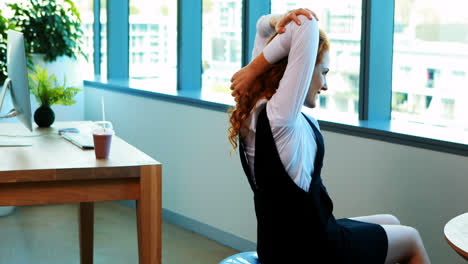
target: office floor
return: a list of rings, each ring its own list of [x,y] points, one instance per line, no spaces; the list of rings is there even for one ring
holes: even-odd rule
[[[17,207],[11,215],[0,217],[0,263],[19,264],[27,264],[31,263],[38,264],[61,264],[66,263],[79,264],[78,221],[77,216],[78,204],[61,204],[59,205]],[[94,263],[133,264],[138,263],[138,257],[136,223],[136,215],[134,210],[113,202],[101,202],[95,204],[94,247]],[[163,221],[162,228],[162,264],[216,264],[224,258],[237,252],[208,239],[169,223]]]

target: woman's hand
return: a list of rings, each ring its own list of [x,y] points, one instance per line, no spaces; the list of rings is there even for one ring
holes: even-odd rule
[[[271,18],[270,22],[270,26],[275,28],[275,31],[279,34],[283,34],[286,30],[286,26],[289,22],[294,21],[297,25],[301,25],[301,23],[298,17],[300,15],[304,15],[310,20],[312,19],[312,15],[318,22],[318,18],[317,16],[314,12],[309,9],[305,8],[298,8],[300,9],[295,9],[290,11],[283,15],[279,16],[275,16]]]
[[[251,69],[250,64],[249,64],[234,74],[231,80],[231,86],[230,88],[232,91],[231,95],[236,98],[236,103],[237,101],[237,97],[246,93],[251,85],[252,85],[257,75],[254,70]]]
[[[232,96],[237,98],[239,95],[243,95],[247,93],[249,89],[253,84],[256,78],[267,70],[271,66],[265,58],[262,51],[262,53],[246,66],[234,74],[231,80],[231,85],[230,89],[234,92],[231,93]]]
[[[231,79],[231,85],[230,89],[233,91],[231,95],[236,98],[236,102],[239,95],[243,95],[248,93],[248,89],[252,86],[256,78],[267,70],[271,66],[265,58],[263,52],[258,56],[251,62],[233,75]],[[290,21],[295,21],[297,25],[302,24],[298,18],[299,15],[306,15],[310,21],[313,17],[318,20],[318,19],[315,13],[308,9],[299,8],[301,9],[292,10],[285,14],[280,16],[273,16],[270,21],[270,26],[275,28],[276,32],[280,34],[284,33],[286,29],[285,27]]]

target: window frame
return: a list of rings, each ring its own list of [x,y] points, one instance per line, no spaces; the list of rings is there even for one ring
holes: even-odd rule
[[[396,1],[361,0],[363,1],[362,13],[361,58],[360,82],[359,105],[359,120],[374,120],[378,121],[383,120],[391,120],[391,107],[393,64],[394,11]]]
[[[392,79],[393,71],[393,50],[395,1],[362,0],[361,59],[359,86],[359,120],[348,121],[326,120],[319,120],[322,129],[327,131],[438,151],[460,155],[468,157],[468,141],[462,140],[455,141],[447,136],[434,136],[433,131],[442,129],[447,135],[450,128],[438,128],[428,125],[410,123],[401,125],[401,121],[391,120]],[[173,93],[148,91],[140,87],[131,87],[128,77],[129,56],[120,56],[128,53],[129,43],[128,0],[107,1],[108,23],[108,74],[107,79],[84,80],[85,85],[153,98],[177,102],[225,112],[232,107],[234,101],[221,98],[203,96],[201,91],[202,51],[202,0],[178,0],[177,21],[178,38],[177,43],[177,92]],[[242,11],[242,67],[250,62],[256,31],[256,23],[259,17],[270,12],[270,0],[243,0]],[[101,42],[99,20],[99,1],[95,1],[94,48],[98,48]],[[99,61],[99,52],[95,52],[95,61]],[[99,73],[99,65],[95,66],[95,72]]]
[[[177,17],[177,28],[178,32],[177,47],[177,91],[189,91],[197,93],[201,93],[202,79],[201,70],[202,72],[202,1],[184,0],[177,0]],[[184,45],[185,43],[189,43],[189,45]]]
[[[129,79],[129,0],[108,0],[107,3],[107,79]],[[124,56],[121,54],[127,54]]]

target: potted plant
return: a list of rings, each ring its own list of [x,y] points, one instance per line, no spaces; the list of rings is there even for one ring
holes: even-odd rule
[[[7,55],[7,31],[9,27],[8,25],[8,21],[2,14],[2,10],[0,10],[0,86],[3,85],[3,84],[7,77],[6,59]]]
[[[3,12],[8,19],[9,26],[13,27],[24,34],[25,40],[25,47],[29,71],[34,71],[34,65],[39,65],[43,69],[48,69],[49,74],[53,73],[60,84],[66,79],[69,86],[81,88],[83,84],[80,67],[77,58],[82,56],[86,59],[81,48],[83,39],[83,32],[81,28],[81,19],[77,8],[72,0],[23,0],[7,4],[7,9],[10,16],[6,16],[7,12]],[[58,112],[57,118],[78,119],[83,118],[79,113],[83,111],[84,107],[84,103],[82,99],[84,95],[81,93],[75,97],[78,102],[67,110]],[[35,108],[40,106],[31,105]]]
[[[8,22],[23,33],[25,38],[25,48],[27,53],[32,54],[44,54],[44,61],[54,61],[61,56],[65,56],[76,59],[78,54],[85,55],[80,46],[82,40],[83,32],[81,29],[81,21],[79,13],[73,1],[69,0],[56,1],[44,0],[30,0],[17,3],[6,4],[14,13],[13,17]]]
[[[43,69],[37,64],[33,73],[28,73],[30,90],[35,97],[40,106],[34,113],[34,120],[39,127],[49,127],[55,121],[55,115],[51,107],[53,104],[71,105],[77,102],[73,98],[81,89],[73,87],[66,87],[66,82],[64,79],[63,85],[60,85],[55,75],[54,74],[48,75],[47,69]]]

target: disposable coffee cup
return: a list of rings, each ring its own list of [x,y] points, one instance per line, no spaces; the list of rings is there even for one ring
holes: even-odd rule
[[[93,136],[95,153],[96,159],[108,159],[111,147],[112,135],[114,135],[114,131],[111,122],[107,121],[100,121],[96,122],[95,121],[92,131]]]

